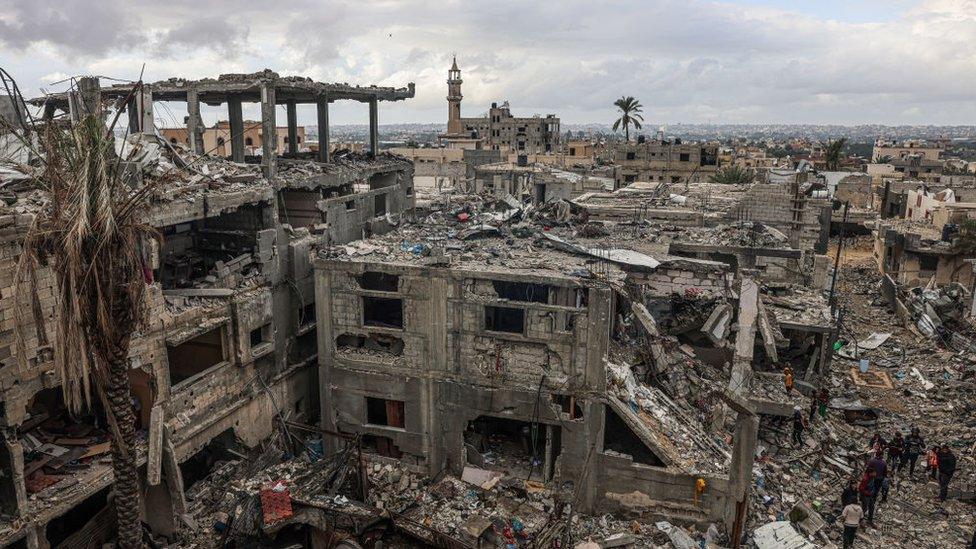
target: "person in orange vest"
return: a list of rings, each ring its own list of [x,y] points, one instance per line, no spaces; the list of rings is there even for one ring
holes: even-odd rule
[[[699,499],[703,493],[706,487],[706,482],[704,478],[698,478],[695,483],[694,504],[697,506],[699,503]]]
[[[793,388],[793,372],[790,366],[786,366],[783,370],[785,388],[787,395],[791,395]]]

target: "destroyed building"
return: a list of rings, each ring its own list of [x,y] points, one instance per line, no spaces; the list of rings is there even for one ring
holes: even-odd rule
[[[637,142],[618,143],[612,146],[612,162],[615,167],[614,177],[618,188],[634,182],[693,183],[706,182],[717,172],[719,148],[717,144],[706,144],[690,142],[683,142],[679,139],[671,140],[647,139],[640,138]]]
[[[84,113],[127,112],[130,129],[116,147],[132,176],[153,189],[145,219],[162,237],[147,257],[149,324],[132,340],[130,376],[140,438],[138,462],[146,467],[145,518],[154,534],[166,536],[187,528],[175,518],[188,510],[184,490],[210,473],[216,457],[236,440],[253,447],[269,436],[281,412],[313,424],[318,418],[316,320],[310,250],[388,232],[413,205],[412,164],[385,154],[330,156],[327,146],[314,158],[297,150],[297,108],[316,104],[320,135],[328,142],[328,104],[341,99],[370,105],[372,151],[376,152],[378,102],[412,98],[414,84],[401,88],[322,83],[267,71],[200,80],[173,79],[144,85],[128,105],[121,101],[134,89],[131,85],[99,87],[98,78],[82,78],[71,93],[53,94],[31,101],[43,111],[42,124],[67,124]],[[38,192],[28,184],[33,175],[27,163],[4,169],[3,242],[3,355],[0,371],[0,418],[5,436],[0,451],[3,474],[0,483],[0,546],[44,547],[110,541],[113,514],[105,504],[112,478],[105,421],[97,405],[91,413],[75,418],[66,412],[51,361],[52,326],[28,325],[29,340],[18,350],[14,340],[14,311],[31,298],[15,294],[18,252],[40,202]],[[262,135],[275,136],[277,106],[287,107],[288,150],[279,150],[280,139],[264,139],[260,157],[249,155],[243,133],[242,102],[260,102]],[[231,130],[229,160],[203,149],[200,104],[227,105]],[[174,145],[154,131],[153,103],[184,103],[188,113],[189,146]],[[54,306],[53,279],[43,273],[36,282],[35,302],[49,319]]]
[[[754,281],[727,263],[636,251],[640,237],[626,237],[631,228],[623,223],[604,227],[622,236],[610,243],[587,228],[585,209],[550,204],[537,208],[473,194],[459,203],[436,205],[422,222],[405,224],[385,235],[320,251],[315,261],[317,318],[319,322],[321,416],[324,429],[361,436],[372,452],[408,464],[432,475],[442,470],[464,476],[473,468],[548,484],[577,480],[583,512],[602,510],[696,523],[722,521],[731,528],[752,451],[747,424],[761,414],[792,415],[792,407],[772,387],[782,383],[778,364],[792,360],[803,374],[826,370],[835,331],[824,298],[797,285],[764,284],[762,294]],[[713,431],[713,415],[727,396],[723,374],[733,364],[750,364],[755,355],[756,372],[735,383],[738,434]],[[731,330],[732,319],[758,325]],[[701,494],[694,489],[700,478],[707,487]]]
[[[448,119],[446,133],[439,137],[453,148],[474,148],[522,154],[544,154],[558,151],[560,147],[560,119],[552,113],[545,116],[519,117],[512,115],[508,102],[492,104],[486,116],[470,118],[461,117],[462,85],[461,73],[455,57],[448,73]]]

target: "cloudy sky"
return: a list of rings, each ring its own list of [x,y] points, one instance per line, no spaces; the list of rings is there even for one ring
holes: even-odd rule
[[[622,95],[635,95],[645,106],[645,118],[653,123],[708,122],[717,123],[976,124],[976,0],[567,0],[539,2],[531,0],[288,0],[0,0],[0,62],[30,95],[65,87],[51,84],[74,75],[91,74],[135,80],[144,63],[147,82],[179,75],[192,78],[270,68],[282,74],[300,74],[327,81],[401,86],[416,81],[418,94],[411,102],[381,105],[381,123],[446,121],[446,72],[455,51],[463,73],[464,116],[481,115],[491,101],[509,100],[518,115],[556,113],[569,123],[610,122],[613,118],[612,101]],[[365,123],[366,108],[346,102],[333,107],[333,123]],[[301,112],[302,121],[313,122],[311,109]],[[184,112],[172,112],[172,118],[182,120]]]

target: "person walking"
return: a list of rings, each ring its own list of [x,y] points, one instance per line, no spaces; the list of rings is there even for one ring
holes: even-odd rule
[[[856,534],[861,521],[864,516],[864,512],[860,504],[855,500],[844,507],[841,515],[843,520],[843,549],[851,549],[856,538]]]
[[[859,492],[858,487],[858,481],[856,477],[852,477],[849,481],[847,486],[841,494],[841,504],[843,508],[850,504],[858,502],[858,496]]]
[[[793,384],[793,371],[790,366],[786,366],[783,370],[784,382],[785,391],[788,396],[792,396]]]
[[[876,453],[883,452],[886,448],[887,442],[884,438],[880,433],[881,432],[876,432],[872,437],[869,442],[869,451],[871,455],[878,454]]]
[[[819,414],[822,420],[826,420],[827,412],[827,408],[829,401],[829,394],[827,389],[824,386],[820,391],[817,397],[818,406],[819,410]]]
[[[902,454],[904,453],[904,448],[905,442],[901,432],[897,431],[887,447],[888,466],[891,471],[895,472],[896,468],[900,469],[899,465],[901,461]]]
[[[804,444],[802,435],[805,427],[804,423],[804,419],[798,407],[794,412],[793,421],[792,441],[795,446],[802,447]]]
[[[809,406],[808,417],[808,423],[812,424],[814,420],[818,407],[818,403],[816,397],[811,397]]]
[[[868,461],[866,466],[874,472],[875,477],[876,497],[880,495],[880,503],[886,503],[888,493],[887,472],[888,474],[887,465],[882,458],[882,453],[878,451],[873,458]]]
[[[912,427],[909,435],[905,438],[904,447],[901,460],[898,467],[899,471],[907,464],[909,465],[909,477],[914,480],[914,475],[916,464],[925,447],[924,439],[921,436],[917,427]]]
[[[948,486],[956,470],[957,463],[957,459],[955,455],[949,447],[946,445],[938,456],[938,470],[939,492],[939,498],[940,502],[944,502],[947,498]]]
[[[874,527],[874,515],[877,492],[877,483],[876,474],[873,468],[867,467],[859,484],[859,493],[861,506],[867,516],[867,524]]]

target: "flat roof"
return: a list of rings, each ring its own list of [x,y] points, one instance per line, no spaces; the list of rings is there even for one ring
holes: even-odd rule
[[[275,90],[275,103],[313,103],[325,96],[329,102],[336,100],[351,100],[366,102],[375,99],[379,101],[399,101],[414,97],[416,85],[411,82],[405,87],[362,86],[345,83],[333,83],[317,82],[307,77],[291,76],[283,77],[268,69],[264,71],[244,74],[240,73],[221,74],[217,77],[195,80],[172,78],[147,84],[151,90],[154,101],[186,101],[189,91],[196,91],[201,102],[211,105],[219,105],[226,102],[229,96],[240,98],[243,102],[260,102],[262,85],[271,85]],[[28,100],[33,105],[52,105],[66,110],[68,106],[68,91],[63,91]],[[117,99],[126,97],[132,89],[132,84],[117,84],[100,88],[103,98]]]

